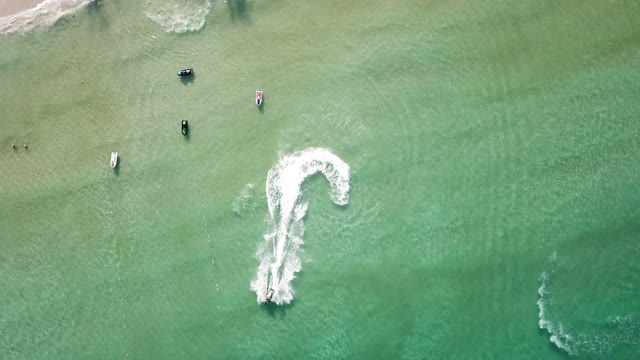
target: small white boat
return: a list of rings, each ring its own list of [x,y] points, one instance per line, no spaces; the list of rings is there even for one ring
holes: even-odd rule
[[[257,107],[262,105],[263,97],[262,91],[261,89],[257,89],[255,99]]]
[[[117,166],[118,156],[118,152],[112,152],[111,156],[110,165],[111,168],[115,168]]]

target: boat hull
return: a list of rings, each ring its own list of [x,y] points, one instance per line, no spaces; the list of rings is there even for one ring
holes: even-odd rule
[[[259,90],[256,90],[256,94],[255,99],[256,104],[259,108],[262,104],[263,100],[263,94],[261,89],[257,89]]]
[[[117,167],[118,159],[118,154],[117,152],[113,152],[111,155],[110,166],[111,168],[115,168]]]
[[[266,295],[264,302],[264,304],[266,304],[270,303],[272,299],[274,294],[274,290],[270,288]]]
[[[181,126],[181,131],[184,136],[186,136],[188,133],[188,122],[187,120],[183,120]]]

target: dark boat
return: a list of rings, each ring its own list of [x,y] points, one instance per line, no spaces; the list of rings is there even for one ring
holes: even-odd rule
[[[186,136],[188,132],[188,121],[186,120],[182,120],[182,123],[181,128],[182,134]]]
[[[264,304],[266,304],[270,303],[274,294],[274,290],[270,288],[267,294],[265,299]]]
[[[193,69],[183,69],[177,72],[178,77],[179,76],[186,76],[193,75]]]

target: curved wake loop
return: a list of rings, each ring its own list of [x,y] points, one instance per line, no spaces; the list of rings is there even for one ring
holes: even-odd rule
[[[264,236],[265,241],[258,248],[256,256],[260,262],[255,279],[251,282],[251,289],[257,293],[257,302],[264,302],[269,288],[275,291],[271,301],[280,304],[290,303],[294,294],[291,282],[301,269],[301,261],[297,254],[298,249],[303,243],[304,224],[303,219],[306,213],[308,202],[300,200],[301,186],[305,179],[314,174],[320,172],[326,177],[331,187],[330,196],[333,202],[339,205],[347,205],[349,198],[349,190],[350,170],[349,165],[330,151],[320,148],[309,148],[302,151],[281,157],[277,163],[269,170],[266,185],[266,192],[270,216],[268,229]]]
[[[543,271],[540,277],[540,281],[541,285],[538,289],[539,298],[537,302],[539,310],[539,328],[545,330],[550,334],[550,341],[556,345],[560,349],[565,350],[570,356],[577,355],[573,345],[573,339],[571,334],[565,332],[561,323],[559,322],[556,324],[549,320],[546,314],[548,303],[549,283],[557,270],[558,258],[557,253],[555,252],[549,257],[550,271]]]
[[[631,313],[624,316],[609,316],[597,331],[589,330],[581,331],[576,334],[568,333],[560,321],[553,321],[548,312],[557,312],[556,303],[551,295],[550,286],[557,274],[560,264],[558,256],[555,251],[549,258],[549,270],[542,273],[540,279],[540,286],[538,290],[539,325],[540,329],[546,330],[550,337],[550,341],[560,349],[566,351],[568,355],[573,356],[583,353],[602,355],[607,355],[616,347],[620,345],[634,345],[640,343],[640,318],[637,313]]]

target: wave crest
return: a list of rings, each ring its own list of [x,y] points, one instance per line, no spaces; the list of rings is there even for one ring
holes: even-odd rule
[[[38,26],[43,25],[51,25],[59,19],[64,16],[71,13],[95,0],[45,0],[34,8],[12,15],[0,17],[0,34],[6,34],[23,31],[29,31]]]

